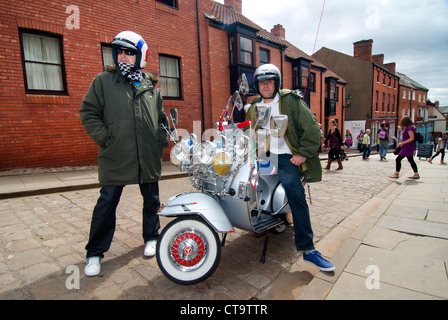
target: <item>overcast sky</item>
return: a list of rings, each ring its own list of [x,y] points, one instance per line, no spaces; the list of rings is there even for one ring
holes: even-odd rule
[[[243,14],[255,23],[268,31],[276,24],[282,24],[286,31],[286,39],[293,44],[310,55],[324,47],[353,56],[353,43],[360,40],[373,39],[373,54],[384,54],[384,63],[396,62],[396,71],[404,74],[429,89],[428,98],[433,102],[438,100],[441,106],[448,106],[448,0],[326,0],[324,5],[324,0],[242,0]],[[317,40],[314,50],[315,41],[323,6],[324,10]],[[216,0],[223,4],[225,0]]]

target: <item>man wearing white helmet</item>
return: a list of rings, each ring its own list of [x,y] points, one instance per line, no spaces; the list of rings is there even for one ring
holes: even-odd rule
[[[288,127],[283,138],[271,137],[270,152],[267,158],[276,165],[278,176],[286,193],[292,213],[295,235],[295,246],[298,251],[303,251],[304,260],[317,266],[322,271],[332,271],[336,268],[328,261],[314,248],[313,235],[309,211],[303,186],[301,182],[301,175],[308,182],[317,182],[322,180],[322,169],[318,153],[322,137],[317,121],[299,92],[288,90],[280,90],[282,80],[280,71],[275,65],[265,64],[256,69],[254,76],[255,89],[261,96],[253,100],[251,107],[247,111],[246,118],[255,123],[255,111],[254,104],[261,103],[271,104],[271,115],[282,114],[288,115]]]
[[[162,124],[167,121],[160,92],[156,86],[157,80],[154,76],[149,76],[140,70],[146,66],[148,55],[148,46],[139,34],[129,31],[119,32],[112,42],[112,50],[115,66],[96,76],[86,94],[80,108],[81,121],[86,131],[99,147],[98,158],[98,170],[99,180],[102,185],[99,198],[93,211],[89,239],[87,246],[85,274],[89,276],[99,275],[101,268],[100,261],[111,244],[116,224],[116,209],[124,186],[130,184],[139,184],[143,200],[143,238],[145,243],[144,256],[155,256],[155,248],[160,226],[159,218],[156,212],[160,206],[158,182],[161,175],[163,147],[168,146],[168,140]]]

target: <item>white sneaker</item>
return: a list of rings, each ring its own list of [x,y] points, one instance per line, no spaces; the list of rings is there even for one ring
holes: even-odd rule
[[[153,240],[146,242],[146,243],[144,251],[144,256],[150,257],[155,255],[156,251],[156,248],[157,240]]]
[[[95,276],[99,274],[101,272],[100,257],[91,257],[87,259],[86,265],[84,271],[85,275],[88,276]]]

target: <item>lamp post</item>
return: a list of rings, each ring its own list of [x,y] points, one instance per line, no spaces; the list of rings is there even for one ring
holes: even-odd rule
[[[352,99],[352,97],[350,93],[349,93],[347,97],[346,98],[346,106],[343,108],[347,108],[351,107]]]
[[[344,119],[345,109],[351,107],[352,99],[353,99],[350,93],[349,93],[345,100],[345,105],[342,106],[342,123],[341,130],[342,130],[341,134],[343,137],[345,130]]]

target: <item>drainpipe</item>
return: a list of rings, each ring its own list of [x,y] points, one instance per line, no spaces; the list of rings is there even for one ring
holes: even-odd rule
[[[283,47],[280,48],[281,62],[281,74],[284,79],[283,66],[284,52],[285,48]],[[283,85],[284,81],[281,82],[281,88],[279,89],[283,89]]]
[[[199,65],[199,70],[201,89],[201,104],[202,122],[201,120],[202,128],[202,133],[206,132],[205,131],[205,120],[204,99],[203,81],[202,76],[202,62],[201,45],[200,32],[199,13],[199,9],[198,0],[196,0],[196,13],[197,17],[198,45]]]

